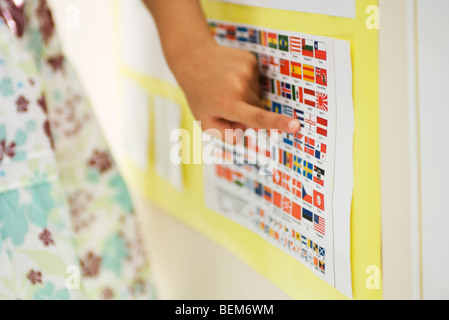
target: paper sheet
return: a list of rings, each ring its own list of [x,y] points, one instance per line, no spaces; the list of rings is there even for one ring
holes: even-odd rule
[[[150,126],[150,111],[149,97],[146,91],[133,81],[128,79],[123,79],[122,86],[122,119],[123,119],[121,133],[122,139],[121,143],[122,147],[134,162],[140,168],[144,170],[148,169],[148,164],[149,162],[148,155],[150,144],[149,138]]]
[[[279,9],[297,11],[330,15],[351,18],[355,18],[356,6],[355,0],[219,0],[233,3]]]
[[[350,220],[353,183],[353,168],[352,153],[354,125],[352,94],[352,72],[349,42],[295,32],[256,28],[246,25],[210,20],[210,27],[219,44],[251,51],[258,57],[263,81],[265,108],[270,111],[284,114],[298,119],[304,124],[300,132],[294,135],[269,131],[249,131],[243,141],[234,147],[213,141],[215,164],[205,166],[205,199],[208,207],[253,231],[306,266],[317,276],[352,299],[352,286],[350,254]]]
[[[176,164],[171,158],[171,150],[173,150],[177,141],[172,141],[171,134],[180,128],[181,122],[181,110],[179,106],[170,100],[160,96],[156,96],[154,102],[154,116],[155,120],[154,124],[155,128],[155,167],[156,173],[170,183],[179,191],[183,191],[184,185],[181,164]]]

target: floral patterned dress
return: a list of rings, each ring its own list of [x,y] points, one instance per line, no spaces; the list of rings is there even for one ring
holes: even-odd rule
[[[127,188],[115,165],[88,101],[74,72],[62,53],[56,34],[51,12],[45,0],[0,0],[0,299],[154,299],[154,293],[148,276],[149,271]]]

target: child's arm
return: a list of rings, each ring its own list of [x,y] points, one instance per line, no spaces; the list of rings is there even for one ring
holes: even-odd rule
[[[300,121],[285,116],[266,111],[262,107],[261,91],[257,61],[253,54],[244,50],[222,47],[217,44],[210,32],[204,15],[198,0],[143,0],[155,19],[159,32],[166,59],[178,82],[186,95],[194,117],[201,122],[203,129],[218,129],[224,138],[225,129],[244,129],[248,127],[260,129],[278,129],[285,132],[294,133],[300,130]]]

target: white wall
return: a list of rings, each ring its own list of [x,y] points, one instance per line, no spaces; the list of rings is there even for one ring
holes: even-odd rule
[[[418,62],[420,137],[421,160],[422,228],[422,273],[423,295],[424,299],[449,299],[449,208],[448,204],[449,158],[449,61],[449,0],[418,0]]]

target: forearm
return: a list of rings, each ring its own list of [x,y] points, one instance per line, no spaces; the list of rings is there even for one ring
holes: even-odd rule
[[[171,68],[176,70],[178,65],[184,62],[188,55],[199,51],[202,47],[216,44],[208,28],[206,19],[204,15],[200,4],[198,0],[143,0],[145,4],[153,16],[157,26],[165,56]]]

